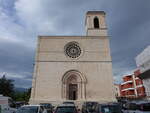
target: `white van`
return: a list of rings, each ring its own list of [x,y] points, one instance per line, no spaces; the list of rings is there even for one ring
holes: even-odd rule
[[[15,113],[16,111],[15,107],[14,109],[13,107],[13,103],[11,98],[9,97],[5,97],[7,96],[0,95],[0,113]]]

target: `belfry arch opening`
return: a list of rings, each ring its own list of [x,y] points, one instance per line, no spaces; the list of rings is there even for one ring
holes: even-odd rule
[[[66,100],[74,100],[85,99],[86,95],[85,95],[86,79],[79,71],[73,70],[71,70],[67,72],[63,75],[62,80],[62,98]]]
[[[94,20],[94,28],[99,28],[99,21],[98,17],[95,17]]]

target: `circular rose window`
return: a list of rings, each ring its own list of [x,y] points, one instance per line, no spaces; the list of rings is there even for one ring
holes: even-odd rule
[[[65,47],[65,54],[70,57],[72,58],[76,58],[80,56],[81,52],[81,48],[79,46],[77,42],[72,42],[68,43]]]

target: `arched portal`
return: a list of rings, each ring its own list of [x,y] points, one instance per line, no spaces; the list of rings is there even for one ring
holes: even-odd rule
[[[85,99],[86,95],[85,94],[85,90],[86,80],[85,76],[84,76],[79,72],[75,70],[71,70],[67,72],[66,72],[63,77],[62,80],[62,98],[66,100],[78,100]]]

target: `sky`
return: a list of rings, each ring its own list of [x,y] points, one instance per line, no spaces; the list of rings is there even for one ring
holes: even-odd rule
[[[122,75],[129,73],[132,73],[135,68],[136,70],[135,57],[146,48],[150,43],[150,0],[0,0],[0,78],[4,73],[7,78],[15,80],[14,82],[16,87],[28,88],[31,87],[32,81],[32,77],[35,52],[36,51],[37,37],[39,35],[67,35],[65,36],[75,35],[79,36],[81,35],[85,35],[85,25],[84,27],[85,19],[85,15],[87,11],[96,10],[101,10],[106,12],[106,21],[108,29],[108,34],[110,37],[110,43],[112,59],[113,67],[113,74],[115,83],[120,83]]]

